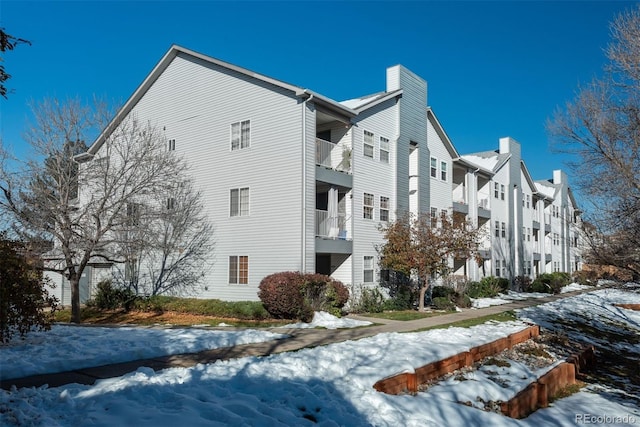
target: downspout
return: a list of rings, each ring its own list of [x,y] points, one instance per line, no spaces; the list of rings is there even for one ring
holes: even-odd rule
[[[314,94],[308,94],[310,95],[302,104],[302,139],[303,143],[302,150],[302,219],[301,224],[302,224],[301,263],[301,272],[306,272],[306,218],[306,198],[307,194],[306,189],[306,175],[307,171],[306,164],[306,157],[307,153],[306,146],[306,104],[314,98]]]
[[[513,194],[513,212],[514,230],[513,234],[514,240],[514,275],[513,279],[519,275],[519,262],[520,258],[519,253],[519,238],[521,235],[521,231],[519,227],[518,218],[518,210],[520,205],[518,201],[518,185],[514,183]]]

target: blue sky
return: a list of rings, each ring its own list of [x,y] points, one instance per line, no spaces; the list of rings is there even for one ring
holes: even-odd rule
[[[551,153],[544,122],[575,93],[578,85],[599,74],[606,59],[603,51],[609,41],[609,24],[619,12],[635,7],[635,2],[614,1],[600,2],[505,1],[439,2],[354,1],[342,2],[300,1],[223,2],[113,1],[36,2],[3,0],[0,4],[0,24],[10,34],[31,40],[33,46],[21,46],[5,54],[5,66],[12,77],[7,84],[14,92],[0,103],[2,141],[21,156],[26,152],[21,136],[29,116],[28,102],[50,97],[90,99],[94,94],[121,103],[127,99],[173,43],[314,91],[339,101],[385,90],[385,68],[401,63],[428,81],[428,100],[460,154],[496,149],[500,137],[511,136],[522,144],[524,158],[534,179],[550,179],[553,169],[565,168],[562,156]]]

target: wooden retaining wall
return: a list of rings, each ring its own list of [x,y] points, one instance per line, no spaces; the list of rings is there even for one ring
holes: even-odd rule
[[[414,393],[418,391],[418,386],[432,380],[472,364],[485,358],[501,352],[506,349],[537,336],[541,333],[538,325],[533,325],[523,330],[483,345],[475,347],[466,352],[460,353],[450,357],[415,369],[413,373],[402,373],[385,378],[375,383],[374,388],[378,391],[396,395],[402,393]]]
[[[621,308],[628,309],[636,311],[640,311],[640,304],[613,304],[616,306]]]
[[[486,344],[475,347],[466,352],[460,353],[450,357],[418,368],[412,373],[407,372],[391,376],[376,382],[373,387],[378,391],[396,395],[402,393],[416,393],[420,385],[486,358],[539,335],[540,331],[539,326],[535,325],[524,330]],[[513,418],[523,418],[540,408],[547,407],[549,400],[565,387],[576,383],[576,378],[585,370],[595,365],[595,348],[591,345],[579,353],[569,357],[566,362],[561,363],[532,383],[507,402],[501,403],[501,413]]]
[[[524,418],[533,412],[540,408],[544,408],[548,406],[549,399],[557,395],[559,391],[569,385],[575,384],[580,372],[595,365],[595,348],[591,346],[586,348],[578,354],[570,356],[566,361],[557,366],[524,389],[513,398],[507,402],[501,403],[501,411],[503,414],[513,418]]]

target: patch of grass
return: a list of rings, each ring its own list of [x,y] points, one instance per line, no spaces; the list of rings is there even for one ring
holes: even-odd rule
[[[260,301],[238,301],[234,302],[215,299],[206,299],[184,298],[165,296],[153,296],[148,298],[139,298],[134,303],[133,308],[142,311],[149,311],[160,312],[169,311],[199,315],[215,316],[226,318],[233,318],[249,320],[257,320],[268,319],[271,317]]]
[[[549,404],[557,400],[565,398],[570,396],[580,391],[586,384],[578,380],[575,384],[568,385],[559,390],[558,392],[549,399]]]
[[[436,329],[443,329],[451,327],[455,327],[468,328],[474,326],[483,324],[489,321],[504,322],[516,320],[516,316],[514,311],[506,311],[504,312],[498,313],[477,318],[464,320],[450,323],[423,328],[412,331],[413,332],[419,332]]]
[[[364,317],[368,317],[384,319],[402,321],[406,321],[415,320],[419,319],[432,317],[441,315],[446,313],[436,312],[421,312],[413,310],[404,310],[400,311],[388,311],[377,313],[370,313],[360,314]]]
[[[511,367],[511,364],[506,360],[498,359],[491,357],[490,357],[483,361],[483,365],[494,365],[500,367]]]
[[[553,357],[545,350],[541,347],[537,345],[523,344],[518,347],[518,351],[523,354],[532,356],[536,357],[540,357],[548,359],[553,359]]]
[[[264,319],[257,320],[232,318],[185,313],[181,313],[170,311],[157,312],[133,310],[128,312],[121,310],[115,310],[103,311],[90,307],[86,307],[81,309],[81,318],[83,323],[98,324],[125,324],[148,325],[163,324],[181,326],[206,325],[211,326],[217,326],[221,323],[235,327],[275,327],[282,326],[292,322],[288,320]],[[56,322],[71,322],[71,314],[70,310],[63,310],[56,313]]]

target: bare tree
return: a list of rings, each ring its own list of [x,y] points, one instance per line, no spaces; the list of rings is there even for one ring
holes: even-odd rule
[[[31,45],[31,42],[25,39],[13,36],[7,33],[4,28],[0,28],[0,52],[4,53],[13,49],[20,44],[26,44]],[[7,98],[8,91],[5,85],[5,83],[11,76],[6,70],[3,64],[0,64],[0,96]],[[2,62],[4,58],[0,57],[0,62]]]
[[[51,255],[60,257],[58,263],[47,263],[45,269],[60,273],[70,282],[72,305],[72,321],[80,322],[79,280],[84,270],[93,259],[121,262],[121,258],[115,250],[128,206],[136,201],[153,198],[160,194],[170,194],[175,181],[186,174],[185,162],[167,149],[164,135],[153,126],[130,115],[117,123],[108,123],[109,113],[105,107],[100,105],[89,108],[76,99],[65,102],[47,100],[33,107],[35,121],[24,136],[33,150],[33,158],[22,162],[20,172],[2,169],[0,208],[11,215],[15,230],[23,236],[53,242],[54,248]],[[93,141],[94,135],[104,129],[98,150],[92,155],[85,152],[85,141]]]
[[[547,125],[556,150],[572,155],[571,167],[576,173],[577,183],[592,205],[592,212],[585,218],[596,227],[586,231],[600,230],[599,236],[593,236],[587,241],[593,244],[589,255],[592,262],[607,263],[625,268],[640,262],[637,251],[628,248],[639,247],[640,240],[640,137],[640,6],[619,15],[611,25],[612,40],[607,50],[609,62],[605,67],[603,76],[580,88],[576,98],[556,113]]]
[[[462,218],[452,218],[444,213],[438,218],[432,218],[429,214],[422,213],[415,217],[408,214],[382,228],[386,242],[379,250],[380,256],[380,263],[382,267],[400,272],[408,276],[418,276],[420,284],[419,310],[424,312],[424,298],[433,280],[446,275],[451,271],[450,262],[453,258],[463,259],[477,257],[482,231]]]
[[[121,271],[120,280],[137,294],[149,295],[168,294],[181,294],[195,291],[207,271],[213,265],[213,228],[206,215],[200,193],[194,189],[191,180],[185,179],[175,183],[174,189],[167,195],[161,195],[136,203],[131,203],[127,206],[125,224],[121,230],[118,245],[121,257],[126,260]]]

